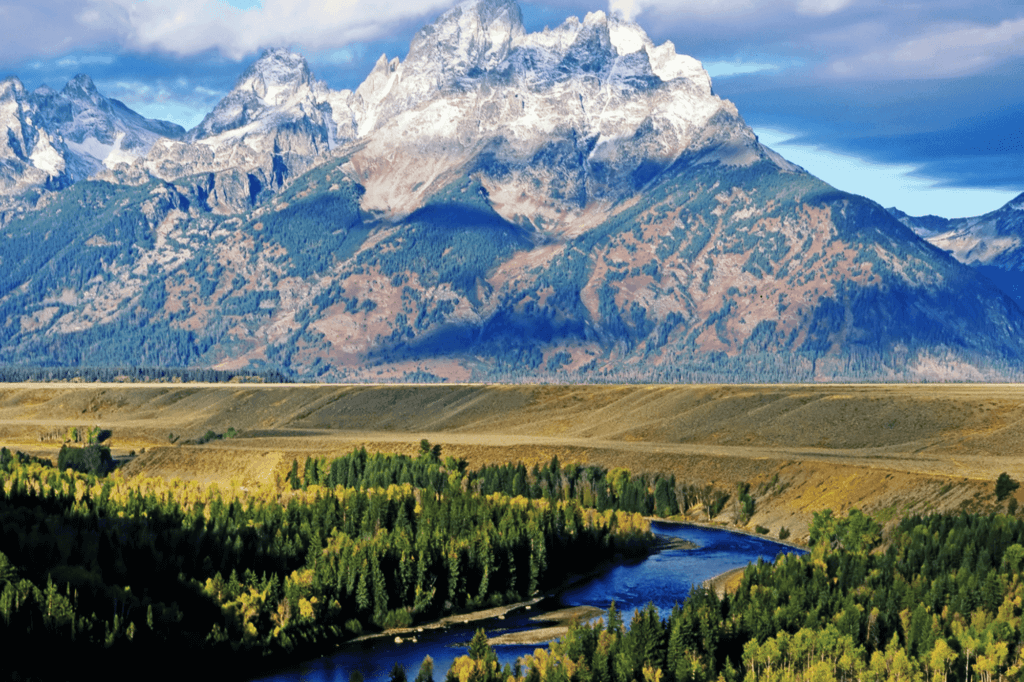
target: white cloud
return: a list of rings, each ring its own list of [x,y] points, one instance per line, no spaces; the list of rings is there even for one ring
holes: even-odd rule
[[[854,4],[855,0],[608,0],[608,10],[610,14],[633,20],[642,12],[648,9],[663,16],[672,15],[685,15],[697,17],[751,17],[757,15],[777,15],[781,13],[795,12],[802,15],[821,16],[833,14]]]
[[[184,55],[215,49],[230,58],[239,59],[263,47],[299,44],[311,49],[325,49],[379,37],[400,22],[435,15],[452,4],[452,0],[415,0],[385,4],[363,0],[265,0],[259,5],[242,10],[221,0],[149,0],[143,3],[132,0],[89,0],[89,7],[79,15],[81,22],[96,22],[101,17],[115,17],[125,45],[132,49],[155,50]]]
[[[841,10],[852,4],[852,0],[798,0],[796,7],[798,13],[815,16],[822,16],[832,14]]]
[[[98,54],[96,55],[70,55],[60,59],[55,62],[56,65],[63,68],[77,68],[81,66],[97,64],[104,65],[111,65],[114,61],[113,55],[104,55]]]
[[[618,17],[627,21],[634,21],[639,13],[643,10],[646,3],[641,0],[609,0],[608,7],[608,14]]]
[[[1006,20],[994,26],[971,24],[944,25],[903,40],[891,46],[877,49],[850,58],[833,60],[830,65],[831,72],[841,76],[881,78],[940,78],[965,76],[1015,57],[1024,56],[1024,18],[1012,20]]]

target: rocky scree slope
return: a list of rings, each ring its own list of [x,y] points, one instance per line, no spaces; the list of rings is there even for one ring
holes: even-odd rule
[[[199,126],[178,139],[158,139],[144,156],[39,199],[36,209],[6,223],[0,286],[0,340],[6,356],[25,364],[137,364],[281,367],[302,377],[337,380],[708,380],[991,379],[1012,377],[1024,353],[1024,315],[1004,293],[865,198],[838,192],[762,146],[731,103],[715,96],[701,64],[667,44],[656,47],[639,27],[596,12],[541,33],[527,34],[514,1],[482,0],[460,4],[417,33],[404,60],[384,56],[357,90],[334,92],[312,77],[302,57],[277,49],[264,54]]]

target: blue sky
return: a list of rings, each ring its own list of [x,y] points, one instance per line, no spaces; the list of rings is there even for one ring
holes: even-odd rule
[[[1024,190],[1024,4],[1019,0],[989,0],[980,6],[951,0],[888,2],[881,0],[554,0],[546,3],[521,2],[528,31],[600,9],[637,21],[658,44],[671,39],[678,51],[699,58],[712,76],[716,93],[735,102],[742,115],[768,145],[838,188],[865,195],[886,206],[895,205],[912,214],[975,215],[995,209]],[[43,83],[59,88],[76,73],[89,73],[102,91],[146,115],[193,126],[229,90],[246,65],[266,47],[289,46],[306,55],[315,74],[336,89],[358,85],[382,52],[404,57],[415,30],[454,4],[449,0],[408,0],[398,3],[331,0],[0,0],[0,76],[15,75],[31,89]]]

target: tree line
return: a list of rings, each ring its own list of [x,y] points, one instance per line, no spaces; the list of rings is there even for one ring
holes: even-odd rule
[[[0,382],[44,382],[48,381],[117,382],[165,382],[169,381],[219,383],[231,382],[276,383],[287,383],[292,380],[280,372],[272,369],[232,371],[193,367],[141,367],[131,366],[85,367],[80,366],[52,367],[0,366]]]
[[[562,466],[556,455],[548,464],[535,464],[529,469],[522,462],[485,466],[470,471],[465,460],[446,457],[442,463],[441,447],[422,440],[418,457],[377,453],[372,455],[362,448],[347,456],[335,458],[308,458],[302,466],[294,459],[287,480],[293,490],[314,485],[364,488],[406,484],[439,492],[452,482],[445,477],[456,471],[462,478],[466,489],[480,495],[499,494],[551,502],[574,500],[582,507],[605,511],[611,509],[667,517],[684,513],[701,504],[709,519],[719,515],[731,495],[711,485],[702,486],[678,483],[674,475],[652,474],[635,474],[626,469],[572,463]],[[749,486],[741,487],[744,509],[753,515],[754,501],[748,494]]]

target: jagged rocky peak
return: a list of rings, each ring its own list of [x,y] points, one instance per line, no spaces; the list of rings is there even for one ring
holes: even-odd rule
[[[6,135],[0,135],[0,159],[7,158],[27,159],[30,153],[33,131],[31,123],[34,109],[28,99],[23,84],[14,76],[0,82],[0,130],[5,131]]]
[[[188,136],[189,140],[208,138],[249,125],[269,112],[279,112],[293,104],[299,105],[301,100],[314,100],[313,90],[320,89],[320,84],[315,81],[304,57],[287,49],[277,48],[267,50],[243,74],[232,89]]]
[[[79,74],[69,81],[60,93],[44,85],[34,91],[32,95],[49,127],[58,130],[69,141],[82,143],[86,137],[93,136],[102,143],[109,144],[113,142],[116,130],[114,123],[115,115],[112,102],[99,93],[91,77],[85,74]]]
[[[412,41],[407,62],[416,65],[430,65],[450,78],[494,69],[506,59],[515,40],[525,35],[520,8],[514,0],[469,0],[458,5],[445,13],[436,21],[420,30]]]
[[[98,106],[102,106],[106,104],[106,100],[98,91],[92,78],[86,74],[78,74],[67,83],[63,91],[68,97],[80,101],[84,100],[92,103]]]
[[[57,188],[64,185],[67,179],[65,158],[55,143],[59,137],[51,134],[43,127],[37,104],[18,79],[13,77],[0,81],[0,195],[16,195],[30,188],[39,187]]]
[[[247,69],[234,90],[250,90],[267,105],[278,104],[302,86],[310,86],[313,80],[307,63],[304,57],[286,49],[278,48],[265,51],[262,56]]]
[[[17,77],[10,77],[0,81],[0,125],[6,124],[16,116],[20,121],[24,107],[28,106],[27,94],[23,85]]]

